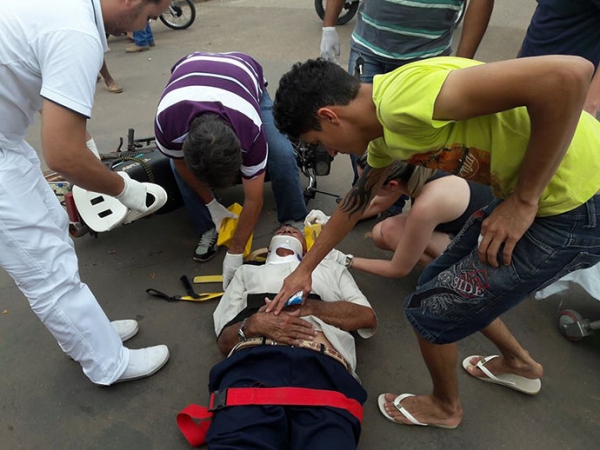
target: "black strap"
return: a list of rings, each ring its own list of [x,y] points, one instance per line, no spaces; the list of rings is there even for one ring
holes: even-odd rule
[[[196,294],[189,279],[186,275],[181,275],[180,280],[182,283],[186,291],[187,295],[191,296],[193,298],[200,298],[200,295]]]
[[[161,298],[170,302],[178,301],[180,300],[180,296],[170,296],[167,294],[152,288],[149,288],[145,290],[148,294],[156,297]]]
[[[223,327],[223,330],[232,325],[240,322],[256,313],[261,307],[265,305],[264,299],[268,298],[272,300],[278,294],[272,293],[256,293],[252,294],[247,294],[247,304],[246,308],[239,313],[229,322]],[[317,300],[321,301],[322,299],[318,294],[314,293],[309,293],[307,299],[313,300]]]

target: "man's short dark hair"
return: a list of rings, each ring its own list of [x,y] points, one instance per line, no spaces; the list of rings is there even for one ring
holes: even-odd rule
[[[335,105],[344,106],[357,97],[360,86],[360,81],[346,72],[343,68],[334,63],[320,58],[302,63],[295,63],[291,70],[282,76],[276,93],[273,112],[276,126],[283,133],[294,139],[311,130],[321,130],[316,112],[322,107]]]
[[[234,185],[239,178],[242,161],[241,144],[231,127],[216,114],[202,114],[193,120],[188,134],[183,144],[184,159],[187,167],[196,177],[214,188],[224,188]]]

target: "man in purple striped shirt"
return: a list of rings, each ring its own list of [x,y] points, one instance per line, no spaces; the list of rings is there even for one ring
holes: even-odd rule
[[[172,69],[172,74],[159,103],[155,121],[155,134],[159,150],[170,158],[173,171],[196,231],[201,236],[193,257],[198,262],[209,261],[216,253],[217,234],[223,219],[233,215],[213,197],[212,188],[223,188],[235,184],[241,178],[245,197],[243,210],[231,245],[223,261],[223,288],[227,287],[236,270],[242,263],[243,249],[255,226],[262,208],[265,174],[267,170],[273,186],[279,223],[302,221],[307,214],[292,147],[288,139],[277,130],[273,122],[272,107],[261,65],[245,53],[220,53],[194,52],[179,60]]]

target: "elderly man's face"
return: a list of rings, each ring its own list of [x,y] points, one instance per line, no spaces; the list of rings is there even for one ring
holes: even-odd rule
[[[102,0],[102,13],[106,32],[117,36],[127,32],[141,30],[145,28],[149,20],[154,20],[168,8],[170,0],[161,0],[157,3],[146,0]]]
[[[288,235],[293,237],[300,241],[302,245],[303,251],[303,255],[307,250],[306,241],[304,235],[298,229],[291,226],[283,226],[275,232],[275,235]]]

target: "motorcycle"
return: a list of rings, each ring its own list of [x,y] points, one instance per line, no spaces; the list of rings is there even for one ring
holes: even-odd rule
[[[172,0],[169,5],[168,9],[164,13],[159,16],[160,20],[169,28],[177,30],[181,30],[189,28],[195,20],[196,16],[196,9],[193,0]]]
[[[147,206],[154,206],[156,214],[164,214],[183,206],[183,201],[172,171],[169,158],[162,154],[157,148],[154,137],[136,138],[134,129],[129,129],[126,147],[122,151],[124,140],[120,138],[118,148],[113,152],[100,154],[100,158],[109,170],[116,172],[124,172],[131,178],[143,183],[148,183],[148,193]],[[86,191],[68,182],[60,175],[52,171],[45,171],[44,176],[68,214],[70,223],[69,230],[71,237],[76,238],[89,234],[96,238],[99,232],[107,231],[120,225],[134,221],[138,217],[128,218],[128,210],[114,198]],[[317,189],[317,177],[329,175],[333,158],[322,147],[299,142],[292,142],[296,162],[300,171],[308,180],[303,192],[305,203],[315,198],[317,193],[337,197],[337,195]],[[82,216],[88,217],[87,222]]]
[[[346,0],[336,22],[336,25],[343,25],[349,22],[356,14],[359,6],[360,0]],[[317,13],[321,20],[325,19],[324,18],[327,0],[314,0],[314,6]]]

